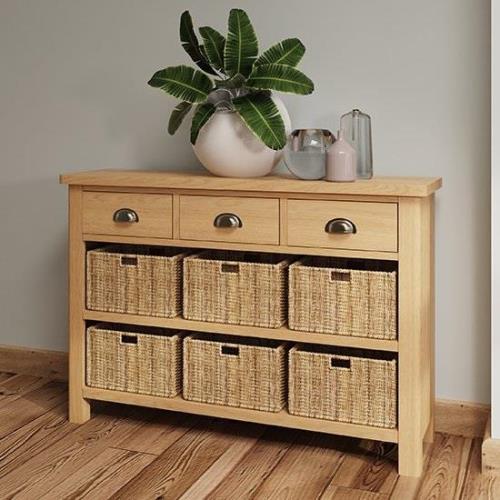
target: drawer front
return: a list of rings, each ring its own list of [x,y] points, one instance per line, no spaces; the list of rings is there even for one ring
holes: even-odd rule
[[[227,197],[205,196],[186,196],[180,196],[180,239],[263,244],[279,244],[279,199],[260,198]]]
[[[288,200],[288,244],[292,246],[318,247],[359,250],[396,252],[398,248],[398,212],[396,203],[356,202],[329,201]],[[349,231],[355,227],[355,233],[341,233],[345,230]]]
[[[172,195],[95,192],[83,192],[83,232],[91,234],[101,234],[166,238],[172,238]],[[137,221],[127,221],[127,217],[133,217],[134,212],[137,216]],[[119,222],[115,219],[123,219]]]

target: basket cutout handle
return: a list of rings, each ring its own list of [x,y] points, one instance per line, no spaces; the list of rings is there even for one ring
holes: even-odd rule
[[[341,282],[350,282],[351,280],[351,275],[350,271],[345,271],[347,272],[341,271],[331,271],[330,277],[330,281]]]
[[[330,367],[333,368],[340,368],[350,370],[351,368],[351,361],[350,359],[346,359],[334,357],[333,356],[330,360]]]
[[[121,342],[121,344],[132,345],[137,345],[138,343],[138,339],[136,335],[125,334],[121,334],[120,340]]]
[[[239,271],[239,265],[237,264],[222,263],[220,268],[222,273],[238,273]]]
[[[235,356],[239,356],[239,347],[235,346],[223,345],[221,347],[221,354],[226,355]]]
[[[120,262],[122,266],[137,266],[138,264],[138,260],[137,256],[121,256],[121,258]]]

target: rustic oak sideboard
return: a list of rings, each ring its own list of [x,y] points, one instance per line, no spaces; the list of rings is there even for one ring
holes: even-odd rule
[[[219,178],[200,172],[135,171],[102,170],[63,174],[60,182],[69,185],[69,346],[70,355],[69,416],[71,422],[82,423],[89,420],[91,400],[101,400],[369,439],[399,444],[399,471],[401,475],[420,476],[423,464],[423,443],[433,439],[434,374],[434,193],[441,187],[441,179],[383,177],[349,183],[331,183],[323,181],[306,181],[272,176],[254,179]],[[168,318],[96,311],[86,309],[86,251],[104,243],[128,244],[273,253],[390,261],[397,266],[397,338],[392,340],[296,331],[284,326],[271,328],[187,320],[180,316]],[[245,337],[391,352],[397,359],[397,428],[385,428],[290,415],[285,409],[276,413],[187,401],[180,396],[169,398],[89,387],[85,379],[86,327],[98,321]]]

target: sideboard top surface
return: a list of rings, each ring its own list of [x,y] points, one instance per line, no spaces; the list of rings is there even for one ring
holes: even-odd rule
[[[378,196],[426,197],[432,194],[442,186],[442,180],[438,177],[376,177],[370,180],[359,180],[355,182],[335,183],[324,181],[305,181],[286,176],[270,176],[255,178],[233,178],[217,177],[203,171],[188,171],[178,172],[174,171],[120,170],[94,170],[68,173],[60,175],[60,183],[71,185],[108,187],[119,188],[149,188],[183,190],[225,190],[247,192],[271,192],[280,193],[324,195],[328,194]]]

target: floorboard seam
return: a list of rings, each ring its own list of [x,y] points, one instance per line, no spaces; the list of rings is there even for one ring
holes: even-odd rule
[[[467,479],[470,465],[471,465],[472,458],[473,444],[473,439],[471,439],[471,445],[470,445],[466,464],[465,469],[465,473],[463,482],[459,495],[458,499],[463,499],[464,491],[467,483]]]
[[[107,448],[132,453],[146,455],[155,457],[159,457],[160,455],[153,453],[141,451],[133,450],[124,447],[118,446],[110,446]]]
[[[326,483],[324,487],[321,491],[317,498],[318,500],[322,498],[325,492],[329,487],[334,479],[341,465],[342,465],[346,458],[345,452],[343,452],[341,457],[338,462],[338,464],[334,471],[332,473],[330,480]],[[337,485],[333,485],[331,486],[335,486]]]

